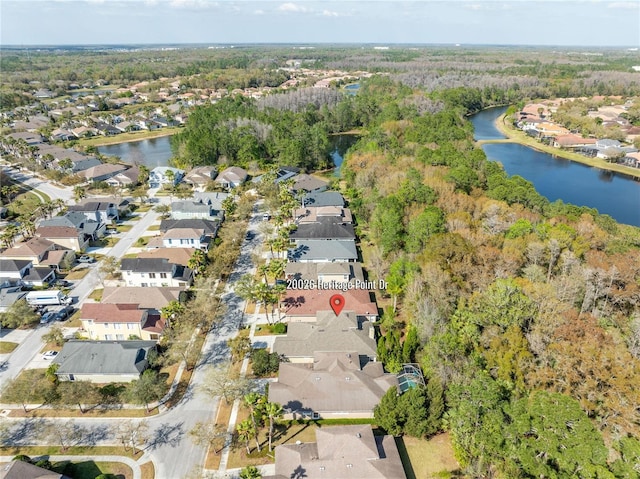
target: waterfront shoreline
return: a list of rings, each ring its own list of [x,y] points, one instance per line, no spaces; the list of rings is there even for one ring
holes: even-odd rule
[[[93,146],[97,147],[104,146],[109,146],[126,143],[129,143],[171,136],[182,130],[176,127],[177,128],[165,128],[153,131],[154,132],[142,132],[142,134],[132,133],[126,133],[109,137],[94,137],[92,138],[79,140],[79,145],[84,147],[89,146]],[[136,135],[134,136],[128,136],[123,139],[123,135]]]
[[[504,113],[494,120],[494,126],[506,137],[505,139],[485,140],[475,140],[478,145],[497,143],[517,143],[544,153],[588,166],[603,170],[610,171],[631,177],[635,179],[640,179],[640,169],[633,168],[621,165],[608,163],[602,159],[596,158],[589,158],[582,155],[542,144],[534,140],[527,137],[525,133],[510,127],[504,122],[506,116]]]

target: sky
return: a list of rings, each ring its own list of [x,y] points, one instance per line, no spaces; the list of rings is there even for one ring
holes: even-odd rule
[[[174,44],[187,43],[210,44],[273,43],[364,43],[386,45],[401,43],[420,44],[463,44],[602,46],[640,47],[640,0],[615,1],[595,0],[429,0],[412,1],[392,0],[289,1],[252,0],[0,0],[0,45],[141,44]]]

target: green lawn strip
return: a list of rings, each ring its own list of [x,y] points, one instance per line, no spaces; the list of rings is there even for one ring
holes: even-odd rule
[[[118,225],[116,228],[119,233],[127,232],[131,230],[133,227],[133,225],[121,224],[123,225]]]
[[[30,457],[46,455],[79,455],[102,456],[112,455],[123,456],[136,460],[141,455],[138,449],[134,455],[130,449],[125,450],[122,446],[71,446],[64,450],[59,446],[46,445],[48,446],[4,446],[0,447],[0,455],[13,456],[20,454],[26,455]]]
[[[11,410],[10,417],[60,417],[79,418],[94,417],[98,418],[107,417],[149,417],[158,414],[158,408],[154,408],[148,413],[145,407],[138,409],[91,409],[81,413],[78,408],[74,409],[29,409],[26,414],[23,409],[17,409]]]
[[[133,470],[127,464],[116,462],[106,462],[90,460],[85,460],[80,462],[68,461],[53,461],[52,470],[76,479],[94,479],[104,474],[111,474],[115,477],[125,479],[133,479]]]
[[[101,301],[104,290],[104,288],[97,288],[90,293],[88,297],[93,300],[97,302]]]
[[[146,231],[159,231],[160,229],[160,225],[158,224],[156,225],[152,225],[146,229],[148,230]]]
[[[17,216],[24,214],[29,215],[33,213],[43,202],[49,200],[49,197],[43,193],[40,193],[42,199],[31,191],[18,195],[7,207],[10,213]]]
[[[7,341],[0,341],[0,354],[6,354],[10,353],[14,350],[15,350],[18,345],[18,343],[11,342]]]
[[[154,479],[155,477],[155,470],[153,462],[150,461],[145,463],[140,466],[142,479]]]
[[[555,156],[573,161],[597,168],[621,173],[635,177],[640,179],[640,171],[635,168],[628,167],[614,163],[610,163],[600,158],[591,158],[574,152],[561,149],[546,145],[530,137],[525,133],[516,129],[504,121],[506,116],[502,115],[496,120],[495,124],[496,128],[508,138],[508,140],[482,140],[478,141],[479,144],[488,143],[497,143],[516,142]]]
[[[89,273],[90,269],[88,268],[79,268],[81,269],[74,270],[68,273],[65,279],[69,281],[75,280],[79,280],[83,278]]]

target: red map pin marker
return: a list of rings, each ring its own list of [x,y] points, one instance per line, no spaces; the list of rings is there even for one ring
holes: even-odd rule
[[[331,296],[330,301],[330,305],[336,316],[339,315],[342,310],[344,306],[345,301],[344,297],[340,294],[335,294]]]

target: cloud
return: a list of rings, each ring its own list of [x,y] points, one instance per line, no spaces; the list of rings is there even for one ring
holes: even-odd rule
[[[207,0],[170,0],[169,5],[170,7],[178,9],[195,9],[199,10],[211,7],[217,6],[217,2],[210,2]]]
[[[255,15],[264,15],[265,13],[265,11],[260,9],[256,9],[258,10],[254,10],[253,13]]]
[[[285,3],[280,5],[278,8],[279,11],[285,12],[304,13],[309,11],[306,7],[290,2],[289,3]]]
[[[324,9],[322,13],[323,16],[332,17],[337,17],[341,15],[337,12]]]

